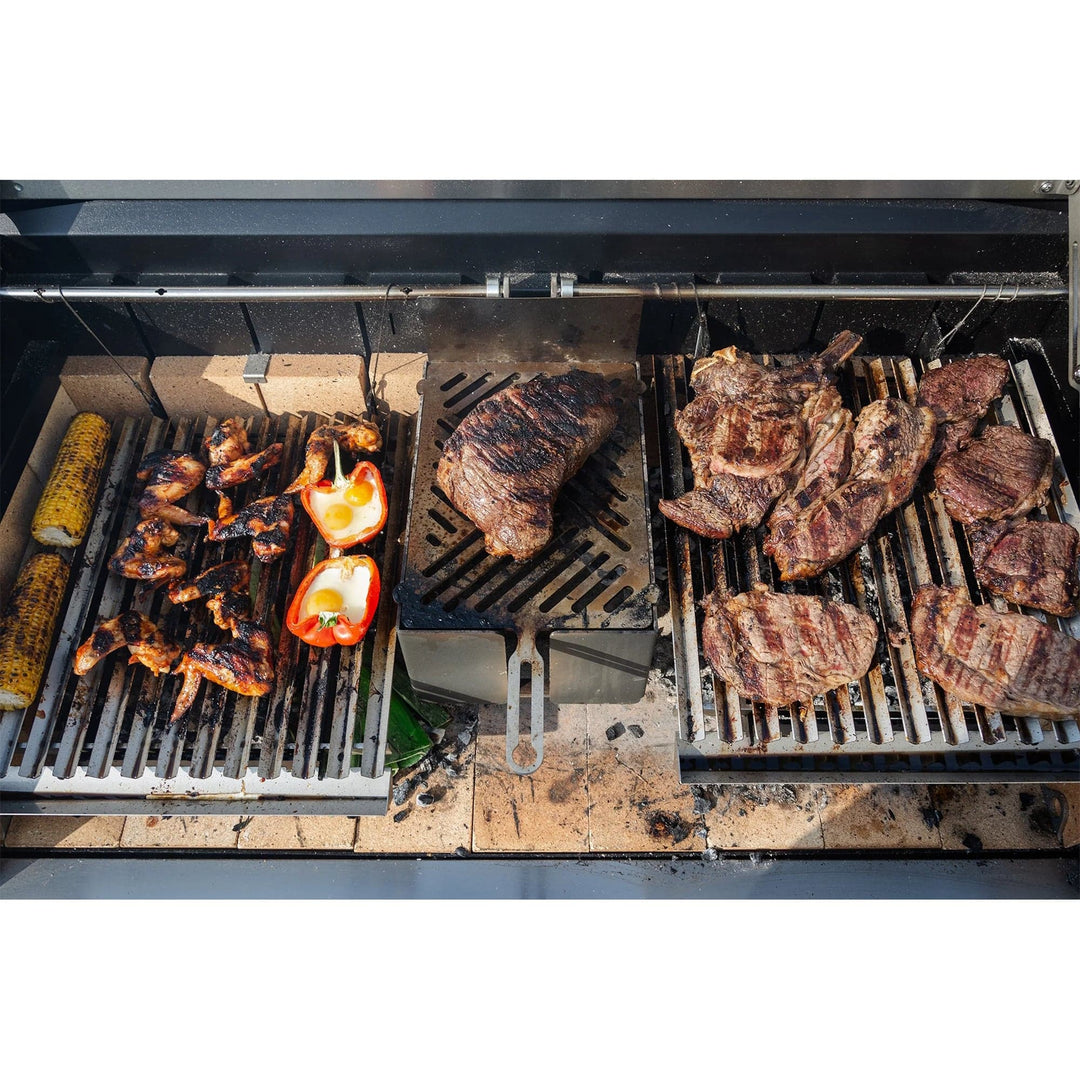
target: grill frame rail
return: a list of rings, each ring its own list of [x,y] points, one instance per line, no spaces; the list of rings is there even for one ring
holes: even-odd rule
[[[128,666],[126,649],[116,651],[80,680],[70,671],[73,652],[100,621],[130,607],[144,612],[180,642],[189,645],[199,631],[223,637],[195,604],[173,609],[163,588],[144,593],[142,584],[109,573],[106,560],[137,520],[135,470],[146,453],[155,448],[193,449],[221,417],[129,418],[116,425],[92,527],[72,561],[71,582],[41,692],[30,709],[0,714],[0,796],[5,814],[136,814],[159,802],[171,812],[383,815],[389,805],[390,775],[385,766],[390,687],[395,654],[394,607],[390,589],[384,586],[374,626],[359,647],[316,650],[298,641],[283,625],[286,604],[306,570],[326,554],[326,546],[296,499],[289,551],[269,566],[253,558],[249,539],[209,545],[204,530],[181,526],[176,552],[189,559],[188,579],[224,558],[249,557],[255,593],[252,616],[272,630],[278,676],[273,691],[260,698],[247,698],[205,681],[188,715],[172,725],[166,723],[181,680],[173,675],[156,678],[142,665]],[[307,436],[319,423],[349,419],[308,413],[248,420],[253,447],[280,440],[285,444],[281,464],[230,493],[236,506],[280,491],[302,467]],[[411,420],[394,413],[380,417],[385,442],[380,462],[391,498],[387,526],[369,550],[390,582],[395,574],[404,484],[407,480]],[[217,496],[200,485],[182,504],[194,512],[215,513]],[[365,702],[356,695],[361,664],[372,664],[371,690]],[[359,710],[365,710],[363,743],[354,734]],[[24,558],[38,547],[31,541]]]
[[[816,580],[781,584],[773,562],[762,552],[764,525],[724,541],[706,540],[665,521],[678,725],[677,752],[681,782],[702,785],[800,782],[820,784],[981,782],[1018,783],[1080,780],[1080,729],[1075,718],[1042,724],[1037,718],[1009,717],[955,700],[917,671],[906,621],[913,587],[934,581],[967,586],[975,603],[989,602],[999,611],[1022,609],[982,594],[976,584],[962,526],[952,521],[925,474],[910,501],[882,521],[863,547]],[[744,699],[712,674],[701,646],[700,604],[718,579],[736,592],[762,580],[783,592],[809,592],[851,602],[874,617],[880,632],[876,659],[863,680],[819,697],[810,708],[764,706]],[[675,498],[688,487],[689,459],[673,426],[674,410],[686,404],[689,378],[684,357],[657,357],[657,414],[661,419],[662,482],[666,497]],[[870,400],[890,394],[914,403],[921,370],[910,357],[855,357],[841,373],[838,385],[854,416]],[[1012,340],[1004,353],[1012,371],[1003,398],[993,406],[987,422],[1010,423],[1055,442],[1029,365],[1039,342]],[[1055,444],[1055,471],[1050,504],[1041,514],[1080,527],[1080,511]],[[1080,638],[1080,615],[1066,621],[1027,609],[1027,613]],[[787,357],[764,358],[764,362],[786,363]]]

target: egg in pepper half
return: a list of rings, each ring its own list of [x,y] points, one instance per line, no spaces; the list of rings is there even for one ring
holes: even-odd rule
[[[335,480],[324,479],[303,488],[301,492],[302,504],[318,530],[331,548],[343,550],[369,540],[376,536],[386,522],[388,506],[384,485],[378,469],[370,462],[359,462],[348,476],[342,474],[339,447],[335,441]]]
[[[378,607],[380,581],[377,566],[369,556],[339,556],[318,562],[304,578],[293,597],[286,615],[286,625],[290,632],[309,644],[318,647],[328,647],[335,644],[354,645],[364,637]]]

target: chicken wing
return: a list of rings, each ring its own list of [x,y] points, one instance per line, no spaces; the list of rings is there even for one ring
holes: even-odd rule
[[[198,643],[186,652],[175,671],[184,675],[184,681],[169,722],[174,722],[187,712],[194,700],[203,678],[246,696],[260,696],[272,689],[274,681],[274,664],[273,647],[269,633],[260,624],[239,620],[232,629],[233,641],[217,645]]]
[[[200,599],[207,599],[219,594],[246,589],[250,581],[250,565],[243,560],[237,559],[223,562],[211,567],[189,582],[182,583],[176,582],[170,585],[168,593],[170,601],[174,604],[188,603]]]
[[[253,551],[260,561],[270,563],[285,553],[294,513],[292,498],[286,493],[275,497],[269,497],[252,502],[239,511],[209,524],[208,539],[215,542],[247,536],[253,537]]]
[[[173,546],[179,539],[179,533],[170,522],[159,516],[148,518],[138,523],[130,535],[126,537],[109,561],[109,570],[127,578],[157,583],[181,579],[187,575],[187,562],[176,556],[162,554],[162,548]]]
[[[375,452],[381,448],[382,441],[378,426],[366,419],[345,425],[324,425],[316,428],[308,438],[305,451],[305,467],[293,483],[285,489],[285,494],[297,492],[310,484],[316,483],[323,478],[329,465],[334,442],[355,454]]]
[[[232,560],[221,563],[206,570],[192,581],[182,584],[178,582],[172,584],[169,589],[169,600],[175,604],[189,603],[196,600],[205,600],[216,624],[223,629],[232,629],[236,622],[250,618],[250,605],[247,591],[250,581],[250,565],[242,560]]]
[[[282,459],[283,443],[277,442],[256,453],[249,454],[230,462],[212,466],[206,471],[205,481],[208,489],[216,491],[237,486],[254,478],[278,463]]]
[[[131,655],[130,663],[142,663],[156,675],[172,672],[180,657],[180,647],[168,639],[149,618],[137,611],[126,611],[100,624],[91,636],[76,651],[73,668],[77,675],[84,675],[106,656],[123,646],[127,647]]]
[[[209,518],[191,513],[173,504],[190,493],[203,481],[206,469],[202,462],[190,454],[169,450],[158,450],[147,455],[140,464],[137,474],[138,479],[146,482],[143,492],[138,501],[141,518],[161,517],[176,524],[189,525],[200,525],[208,523]]]

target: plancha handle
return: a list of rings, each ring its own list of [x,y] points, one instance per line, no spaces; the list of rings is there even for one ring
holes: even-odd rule
[[[544,662],[536,643],[535,634],[532,627],[520,630],[517,647],[508,662],[506,742],[506,761],[510,770],[520,775],[529,775],[538,769],[543,759],[543,739],[545,684],[545,671]],[[523,663],[528,663],[530,671],[530,728],[529,741],[536,756],[535,761],[527,766],[521,766],[514,759],[514,752],[520,743],[520,696],[521,668]]]

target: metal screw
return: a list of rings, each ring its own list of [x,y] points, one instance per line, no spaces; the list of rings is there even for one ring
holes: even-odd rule
[[[16,194],[23,192],[23,186],[18,183],[13,184],[13,189]]]
[[[1077,186],[1077,180],[1068,180],[1064,182],[1064,186],[1066,190],[1074,190]]]
[[[1051,193],[1053,189],[1053,184],[1049,181],[1044,181],[1039,185],[1039,189],[1041,193],[1047,194]]]

